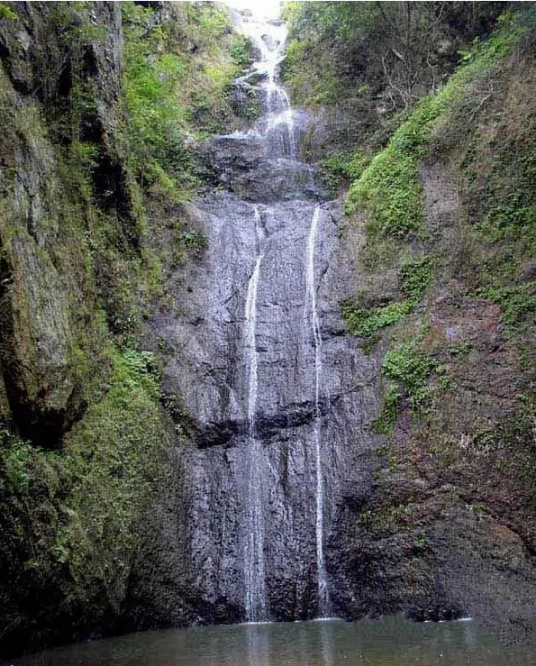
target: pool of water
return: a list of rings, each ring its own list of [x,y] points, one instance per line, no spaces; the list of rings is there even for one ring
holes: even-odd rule
[[[536,646],[507,648],[470,621],[443,623],[413,623],[397,616],[378,620],[368,620],[352,623],[333,620],[284,624],[274,623],[210,627],[138,633],[116,638],[83,643],[47,651],[12,663],[18,666],[415,666],[527,666],[536,663]]]

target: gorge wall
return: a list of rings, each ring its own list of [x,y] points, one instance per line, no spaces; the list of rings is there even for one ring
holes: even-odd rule
[[[377,359],[364,356],[357,340],[345,335],[339,304],[351,279],[351,265],[339,239],[341,208],[337,202],[325,203],[313,169],[295,158],[305,118],[292,110],[276,79],[276,68],[283,54],[284,27],[245,19],[243,29],[252,31],[262,55],[248,78],[261,78],[259,97],[265,112],[249,132],[213,137],[206,148],[213,170],[223,178],[228,192],[214,193],[193,203],[189,211],[208,240],[208,250],[190,271],[174,274],[167,289],[175,299],[155,320],[156,332],[167,343],[170,359],[164,375],[165,389],[182,398],[181,408],[193,418],[196,431],[191,446],[185,446],[179,505],[184,506],[185,521],[181,531],[190,543],[180,574],[203,599],[203,621],[305,619],[334,611],[339,593],[319,592],[319,585],[330,588],[324,568],[338,557],[336,542],[345,539],[333,529],[343,497],[350,492],[368,495],[371,482],[372,420],[380,411]],[[343,577],[337,584],[347,587]]]
[[[535,159],[533,94],[534,8],[527,5],[517,14],[509,5],[482,6],[470,17],[462,4],[451,4],[440,18],[437,6],[400,3],[382,11],[369,4],[366,19],[352,3],[289,6],[290,37],[284,76],[293,93],[323,121],[303,144],[319,160],[326,184],[334,190],[348,186],[346,240],[355,251],[354,295],[342,305],[349,331],[363,339],[363,348],[374,354],[382,350],[383,412],[372,428],[384,438],[376,452],[382,463],[366,502],[345,508],[347,555],[360,596],[356,608],[404,609],[418,617],[440,617],[448,607],[461,609],[485,625],[501,629],[505,637],[526,633],[532,611],[534,503],[533,495],[534,407],[534,194],[529,182]],[[415,103],[422,86],[434,89],[433,81],[448,80],[438,91]],[[477,32],[471,52],[462,47],[465,29]],[[490,36],[489,12],[503,12]],[[455,52],[463,59],[456,72],[450,73]]]
[[[385,72],[363,61],[355,33],[366,43],[360,24],[330,42],[330,28],[356,3],[302,3],[303,15],[288,16],[291,42],[283,63],[284,26],[234,16],[210,3],[87,3],[35,3],[4,3],[0,15],[1,105],[0,324],[0,602],[2,654],[106,633],[199,623],[306,619],[328,614],[349,618],[403,611],[416,619],[447,619],[465,613],[512,639],[530,631],[536,580],[534,564],[534,308],[534,18],[530,10],[498,14],[508,8],[499,2],[461,31],[459,2],[446,17],[437,3],[422,3],[434,24],[423,62],[434,63],[433,77],[412,51],[412,41],[374,32],[420,73],[416,87],[397,98],[405,74],[396,55]],[[460,49],[480,35],[458,71],[449,41],[456,33]],[[278,76],[282,69],[287,87],[303,108],[293,109]],[[341,69],[341,49],[353,66]]]

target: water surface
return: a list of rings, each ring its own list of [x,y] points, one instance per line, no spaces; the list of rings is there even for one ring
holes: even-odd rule
[[[536,647],[506,648],[470,621],[416,624],[398,617],[347,623],[335,620],[284,624],[274,623],[208,627],[138,633],[116,638],[78,644],[45,652],[15,663],[19,666],[419,666],[527,666],[536,663]]]

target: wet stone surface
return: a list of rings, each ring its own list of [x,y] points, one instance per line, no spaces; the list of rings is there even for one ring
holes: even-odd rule
[[[312,167],[297,160],[299,136],[306,118],[289,107],[287,97],[276,81],[277,62],[281,52],[280,26],[273,26],[272,39],[266,40],[261,62],[257,64],[264,93],[265,114],[248,133],[213,138],[203,149],[215,180],[224,191],[210,193],[189,207],[190,222],[209,239],[205,256],[172,277],[168,289],[176,304],[156,317],[153,326],[173,352],[165,373],[165,389],[179,398],[192,423],[192,437],[181,452],[181,479],[178,502],[184,509],[178,518],[187,537],[178,575],[188,582],[201,621],[215,621],[223,615],[245,619],[305,619],[328,610],[319,606],[319,566],[326,566],[329,607],[340,610],[340,591],[348,582],[336,571],[338,546],[346,536],[337,532],[337,516],[349,493],[366,493],[372,481],[374,439],[369,426],[380,410],[378,358],[363,355],[358,339],[344,336],[338,303],[349,295],[352,265],[339,238],[341,214],[340,203],[324,201]],[[315,336],[312,324],[313,291],[320,336]],[[317,206],[317,230],[310,244],[311,227]],[[254,297],[254,314],[245,301]],[[255,285],[251,282],[258,263]]]

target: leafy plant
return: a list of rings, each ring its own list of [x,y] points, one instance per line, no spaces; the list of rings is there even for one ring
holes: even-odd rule
[[[374,424],[375,433],[388,434],[396,420],[402,399],[406,399],[411,409],[417,413],[429,406],[430,398],[428,380],[434,373],[441,379],[446,378],[446,368],[433,356],[421,350],[421,345],[426,329],[424,329],[415,339],[408,343],[401,344],[388,351],[383,361],[382,368],[382,374],[387,378],[388,382],[382,413]]]
[[[387,353],[382,365],[382,372],[389,379],[398,383],[403,389],[412,408],[417,410],[423,407],[428,403],[429,397],[427,386],[427,380],[431,373],[438,370],[439,364],[435,358],[421,351],[417,342],[411,342],[394,348]]]
[[[412,307],[409,301],[393,302],[386,305],[369,308],[356,306],[353,301],[346,301],[341,304],[341,310],[347,324],[349,331],[354,335],[366,338],[371,337],[375,332],[398,322],[406,316],[411,311]]]
[[[182,239],[187,249],[191,250],[196,254],[198,254],[208,247],[208,238],[203,234],[199,232],[195,231],[191,231],[183,234]]]
[[[0,19],[13,20],[18,20],[18,14],[12,8],[8,7],[5,3],[0,3]]]
[[[498,287],[493,287],[482,291],[481,293],[494,302],[500,305],[502,310],[501,319],[505,324],[509,331],[520,330],[527,322],[529,315],[536,315],[536,281],[532,281],[521,285]]]
[[[369,307],[359,306],[349,299],[341,304],[341,309],[349,330],[352,334],[367,338],[372,336],[379,330],[394,324],[402,320],[417,306],[430,282],[432,273],[432,262],[430,257],[426,256],[419,260],[404,263],[401,267],[400,272],[401,291],[406,295],[406,300],[390,302],[384,305]]]
[[[369,163],[370,159],[368,155],[360,151],[356,151],[351,153],[337,153],[323,159],[319,163],[320,174],[324,184],[331,194],[335,195],[340,187],[359,177]]]
[[[253,45],[252,40],[248,37],[238,33],[234,33],[232,39],[230,50],[230,55],[233,62],[237,67],[244,68],[250,66],[253,62]]]

